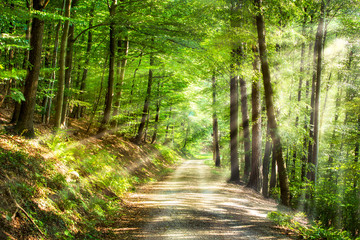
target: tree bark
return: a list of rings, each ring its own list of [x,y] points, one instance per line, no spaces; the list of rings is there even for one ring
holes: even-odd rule
[[[110,33],[109,35],[110,39],[109,48],[110,54],[109,67],[109,71],[108,82],[107,91],[105,99],[105,104],[104,115],[99,127],[98,131],[98,135],[101,137],[104,134],[108,127],[107,124],[110,122],[112,105],[113,100],[114,84],[114,72],[115,66],[116,44],[116,36],[115,29],[116,25],[114,21],[115,20],[111,20],[110,27]],[[113,0],[110,9],[110,18],[114,17],[117,4],[117,0]]]
[[[65,73],[65,61],[67,42],[69,26],[69,20],[65,20],[61,42],[60,51],[59,64],[58,85],[56,101],[55,114],[55,128],[58,129],[61,127],[62,107],[63,107],[64,95]],[[71,1],[72,0],[66,0],[64,17],[68,18],[70,17]]]
[[[298,96],[297,98],[299,104],[301,102],[302,94],[302,89],[304,76],[305,54],[305,40],[301,45],[300,67],[300,71],[299,72],[300,74],[299,79],[298,92]],[[291,172],[291,177],[294,181],[296,178],[296,163],[298,155],[298,153],[297,146],[294,146],[293,159],[293,164]],[[302,36],[305,37],[306,31],[306,25],[307,19],[305,14],[303,25],[302,28]],[[295,128],[297,128],[299,124],[299,116],[296,116],[295,124]]]
[[[321,15],[319,21],[315,42],[314,49],[313,75],[312,92],[312,102],[311,100],[312,111],[310,125],[313,123],[313,130],[310,130],[310,136],[312,140],[312,144],[309,144],[308,162],[311,164],[308,174],[308,179],[312,182],[316,182],[316,176],[318,160],[319,131],[319,122],[320,90],[321,84],[322,56],[322,52],[324,29],[324,22],[325,4],[323,0],[321,3]]]
[[[117,78],[116,90],[115,101],[114,105],[113,116],[114,116],[118,115],[120,104],[120,100],[122,92],[122,88],[123,82],[125,78],[125,68],[126,68],[129,45],[128,37],[126,36],[124,41],[120,40],[118,40],[118,51],[121,58],[119,61],[117,68],[118,72],[117,71],[118,80]]]
[[[152,137],[151,144],[154,144],[156,142],[158,126],[159,121],[160,107],[161,103],[160,94],[160,81],[158,81],[157,88],[157,97],[158,97],[156,105],[156,113],[155,120],[154,131]]]
[[[33,124],[33,118],[35,109],[37,88],[38,86],[38,81],[41,65],[41,56],[42,46],[44,27],[44,21],[34,16],[32,23],[30,42],[29,64],[28,69],[27,75],[25,80],[25,84],[24,95],[25,101],[21,103],[20,113],[15,129],[18,134],[24,135],[28,137],[33,137],[35,136]],[[44,7],[44,0],[33,0],[33,7],[35,10],[42,11]]]
[[[260,91],[259,62],[258,51],[256,47],[254,47],[253,51],[255,55],[253,66],[254,71],[254,75],[252,83],[252,150],[251,169],[250,178],[247,187],[253,188],[256,191],[260,191],[260,185],[261,181],[260,176],[261,149],[262,138],[261,135],[261,104]]]
[[[270,128],[268,122],[267,124],[267,129],[266,138],[265,151],[263,161],[263,180],[262,193],[265,198],[269,197],[269,176],[270,162],[271,150],[272,146],[270,132]]]
[[[153,78],[153,71],[151,68],[154,64],[154,57],[152,52],[150,55],[150,66],[148,78],[148,82],[146,95],[145,99],[144,104],[141,121],[139,126],[137,134],[135,138],[135,142],[136,144],[140,144],[142,138],[146,120],[147,113],[149,109],[150,103],[151,90]]]
[[[281,198],[281,203],[286,206],[290,206],[290,195],[288,177],[282,153],[282,148],[281,139],[279,135],[278,130],[277,122],[275,116],[275,111],[273,101],[273,92],[271,84],[271,79],[269,66],[267,57],[267,53],[265,37],[265,26],[263,17],[261,9],[262,0],[255,0],[255,5],[257,8],[256,22],[257,26],[258,39],[260,52],[261,68],[263,79],[265,94],[266,105],[267,115],[269,123],[271,136],[273,141],[274,147],[273,157],[275,157],[278,167],[279,180],[280,184]]]
[[[68,114],[68,103],[70,95],[70,88],[73,60],[74,40],[73,42],[74,36],[74,31],[75,27],[73,23],[69,28],[69,31],[67,45],[67,51],[65,61],[66,70],[65,71],[65,77],[64,94],[62,110],[61,119],[61,125],[66,127],[67,123],[66,119]],[[73,4],[74,2],[76,0],[73,0]]]
[[[216,167],[220,167],[220,156],[219,143],[218,124],[218,120],[216,110],[216,78],[214,74],[212,77],[212,81],[213,99],[213,152],[214,152],[213,156],[215,164]]]
[[[230,154],[231,170],[231,174],[230,181],[232,181],[236,182],[240,181],[239,169],[238,146],[238,86],[237,82],[239,77],[235,75],[234,70],[234,65],[233,63],[231,67],[230,90]],[[232,55],[236,54],[234,49]]]
[[[21,107],[21,102],[16,102],[15,105],[12,115],[11,123],[17,123],[17,122],[19,118]],[[27,28],[25,32],[25,38],[28,42],[30,39],[31,30],[32,24],[32,19],[30,19],[26,22]],[[30,50],[26,50],[25,53],[25,55],[23,63],[23,69],[27,70],[28,68],[29,56]],[[27,6],[29,14],[30,13],[33,7],[33,1],[31,0],[29,1],[27,1]],[[21,91],[24,92],[24,86],[23,84],[19,84],[21,85]]]
[[[246,83],[244,79],[245,78],[240,77],[240,82],[239,80],[240,85],[241,101],[242,125],[243,141],[245,156],[244,177],[244,179],[246,182],[250,174],[251,158],[251,150],[250,131],[249,122],[248,109],[247,92]]]
[[[88,34],[88,38],[86,51],[86,55],[83,72],[80,85],[80,101],[85,101],[84,96],[86,88],[86,82],[88,71],[88,66],[90,62],[90,57],[92,45],[92,39],[93,39],[92,35],[92,31],[93,30],[89,29]],[[80,110],[79,116],[82,117],[84,116],[85,111],[85,107],[83,106],[79,106],[79,112]],[[89,24],[89,28],[93,27],[92,26],[92,19],[90,19]],[[90,15],[93,16],[94,8],[92,8]]]

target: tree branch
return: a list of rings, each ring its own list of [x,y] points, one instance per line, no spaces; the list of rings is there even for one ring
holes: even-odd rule
[[[84,33],[89,30],[100,26],[105,26],[110,24],[108,23],[100,23],[100,24],[89,27],[81,32],[74,38],[73,42],[77,42],[75,41]]]

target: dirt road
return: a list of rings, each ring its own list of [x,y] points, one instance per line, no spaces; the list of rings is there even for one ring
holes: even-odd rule
[[[136,209],[136,214],[130,219],[125,220],[121,225],[112,229],[115,234],[114,239],[149,239],[153,240],[164,239],[290,239],[289,237],[280,233],[266,217],[268,212],[276,209],[276,204],[272,201],[266,200],[251,190],[238,185],[226,183],[226,178],[220,172],[205,165],[203,160],[188,160],[178,167],[175,172],[164,180],[146,187],[131,195],[127,201]]]

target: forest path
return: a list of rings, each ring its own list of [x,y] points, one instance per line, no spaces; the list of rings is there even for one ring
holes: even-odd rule
[[[223,173],[206,165],[203,160],[187,160],[178,167],[172,174],[162,181],[144,187],[131,195],[125,200],[133,209],[133,214],[126,215],[119,223],[114,225],[111,229],[113,233],[111,237],[107,235],[107,239],[223,239],[290,239],[290,237],[283,234],[266,218],[268,212],[276,210],[277,206],[275,202],[263,198],[251,190],[239,185],[226,183],[226,179]]]

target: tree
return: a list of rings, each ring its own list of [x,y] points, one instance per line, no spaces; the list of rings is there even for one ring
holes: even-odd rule
[[[33,123],[35,106],[36,102],[36,98],[38,83],[39,76],[41,64],[41,55],[43,38],[44,24],[44,20],[40,19],[37,15],[33,17],[31,31],[30,44],[29,63],[28,72],[25,81],[25,86],[24,95],[25,101],[21,105],[20,113],[15,129],[18,133],[29,137],[33,137],[35,136]],[[49,1],[41,0],[33,0],[33,9],[39,11],[43,11]]]
[[[215,166],[219,167],[220,165],[220,154],[219,143],[218,126],[218,122],[216,110],[216,78],[214,74],[212,77],[212,87],[213,93],[212,91],[213,99],[213,142],[213,159],[215,163]]]
[[[116,11],[117,4],[117,0],[112,0],[112,2],[111,6],[107,6],[109,7],[110,17],[110,27],[109,38],[110,36],[109,49],[110,57],[109,64],[109,71],[108,80],[107,91],[105,99],[105,105],[104,114],[98,130],[98,135],[101,136],[104,134],[107,129],[107,124],[110,122],[112,105],[113,100],[114,86],[115,61],[116,49],[116,32],[115,28],[116,28],[114,19]]]
[[[275,158],[278,166],[278,171],[280,184],[281,196],[281,203],[287,206],[291,205],[290,204],[290,195],[288,178],[284,160],[283,160],[281,139],[279,135],[278,130],[277,122],[275,116],[275,111],[273,101],[273,92],[271,84],[271,79],[268,61],[267,55],[267,51],[265,37],[265,25],[262,11],[261,10],[262,0],[255,0],[255,5],[257,10],[256,19],[258,38],[261,66],[261,70],[263,77],[263,81],[265,93],[266,110],[270,128],[270,131],[272,138],[274,146],[273,158]]]
[[[321,2],[321,14],[316,35],[314,47],[314,56],[313,65],[314,63],[313,71],[312,92],[311,101],[312,111],[311,115],[310,126],[313,122],[313,129],[310,130],[310,136],[313,140],[312,144],[309,144],[308,162],[312,165],[308,174],[308,179],[314,183],[316,179],[316,171],[318,163],[319,141],[319,117],[320,109],[319,111],[320,103],[321,78],[322,64],[322,50],[324,31],[324,24],[325,4],[323,0]]]
[[[66,19],[64,24],[62,36],[61,41],[60,51],[59,62],[58,86],[57,93],[56,101],[55,118],[55,128],[58,129],[61,127],[62,110],[63,106],[64,98],[65,71],[66,65],[65,67],[66,59],[66,51],[69,27],[69,19]],[[66,0],[65,7],[64,17],[68,18],[70,17],[70,13],[71,5],[72,0]]]
[[[251,171],[250,178],[247,186],[254,189],[254,190],[259,191],[260,189],[260,173],[261,151],[261,104],[260,91],[259,64],[258,51],[256,47],[253,47],[253,51],[255,55],[253,66],[254,72],[254,76],[252,80],[252,150]]]
[[[141,122],[140,122],[136,137],[135,138],[135,143],[139,145],[143,136],[144,126],[145,128],[146,119],[149,109],[150,103],[151,91],[153,79],[153,71],[151,67],[154,66],[154,58],[153,53],[150,53],[150,67],[148,77],[147,90],[144,103],[142,114]],[[153,42],[154,42],[153,38],[152,41]]]

